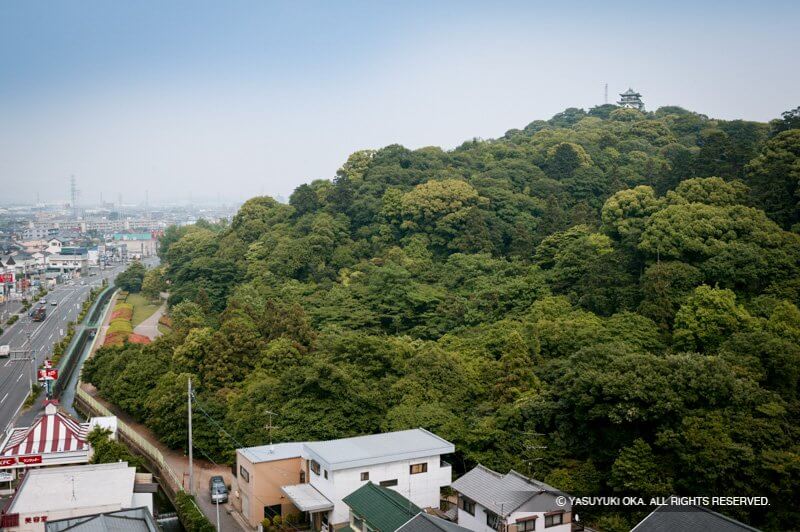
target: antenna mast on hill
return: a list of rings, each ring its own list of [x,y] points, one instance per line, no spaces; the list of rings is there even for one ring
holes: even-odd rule
[[[608,104],[608,85],[609,84],[605,83],[604,92],[604,104]]]

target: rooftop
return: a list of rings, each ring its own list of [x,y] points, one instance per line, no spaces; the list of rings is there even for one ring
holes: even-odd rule
[[[452,488],[468,498],[478,503],[503,517],[507,517],[523,504],[535,496],[543,492],[548,492],[562,494],[559,490],[542,482],[528,478],[512,470],[504,476],[480,464],[452,483]]]
[[[252,463],[259,463],[301,457],[303,456],[303,448],[306,442],[288,442],[239,449],[238,450],[243,456]]]
[[[22,514],[56,510],[104,507],[121,509],[132,504],[136,468],[128,466],[127,462],[112,463],[37,469],[29,470],[20,485],[6,513],[18,513]]]
[[[99,514],[48,521],[45,527],[46,532],[59,532],[67,530],[77,532],[104,532],[108,531],[123,532],[157,532],[161,530],[155,522],[148,508],[144,507],[129,509]]]
[[[454,452],[455,448],[453,444],[422,428],[408,430],[309,443],[304,444],[306,457],[316,460],[331,470],[338,470],[377,464],[381,463],[440,455]]]
[[[57,411],[56,407],[48,404],[44,414],[36,418],[31,426],[12,429],[0,448],[0,456],[8,457],[24,455],[59,453],[88,450],[89,446],[87,439],[89,424],[79,422],[64,412]]]
[[[395,491],[368,482],[344,498],[343,502],[349,506],[353,513],[365,520],[371,529],[379,530],[383,532],[391,532],[396,530],[420,513],[420,508]]]
[[[396,531],[409,532],[467,532],[469,529],[462,527],[457,524],[423,512],[421,512],[398,529]]]
[[[313,512],[333,509],[333,503],[323,495],[314,487],[309,483],[305,483],[294,485],[281,487],[282,491],[293,503],[298,509],[304,512]]]
[[[699,506],[675,506],[661,505],[631,530],[631,532],[670,532],[678,530],[688,532],[741,532],[745,531],[758,532],[757,529],[728,517]]]

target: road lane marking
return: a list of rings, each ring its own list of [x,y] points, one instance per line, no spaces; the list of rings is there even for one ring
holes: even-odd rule
[[[1,404],[5,401],[9,394],[7,392],[2,399],[1,401],[0,399],[0,404]]]
[[[20,381],[23,376],[23,374],[21,373],[18,378],[17,381],[18,382]]]
[[[4,367],[6,367],[10,364],[11,360],[8,360],[4,365]]]

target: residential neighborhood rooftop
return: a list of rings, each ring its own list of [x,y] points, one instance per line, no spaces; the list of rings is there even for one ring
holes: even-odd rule
[[[528,478],[513,470],[503,475],[480,464],[452,483],[452,488],[468,498],[478,503],[503,517],[507,517],[515,510],[534,496],[543,492],[562,493],[558,490],[542,482]]]
[[[409,521],[416,515],[420,513],[421,509],[396,491],[376,485],[371,482],[367,483],[344,498],[343,502],[348,505],[354,514],[366,520],[371,529],[383,531],[395,531]]]
[[[759,532],[757,529],[726,516],[699,506],[686,506],[662,505],[657,508],[637,525],[631,529],[631,532],[671,532],[679,530],[683,532],[741,532],[746,531]]]
[[[384,462],[388,459],[395,461],[452,453],[455,449],[453,444],[422,428],[332,440],[306,443],[304,447],[308,457],[319,462],[329,469],[337,470],[376,464]]]
[[[46,532],[60,532],[68,530],[72,532],[160,532],[160,529],[146,507],[135,508],[99,514],[48,521],[45,528]]]
[[[465,532],[469,530],[457,524],[423,512],[421,512],[396,530],[399,532]]]
[[[116,463],[73,466],[52,468],[34,469],[28,471],[6,513],[29,513],[41,510],[55,510],[105,506],[125,506],[131,504],[135,477],[135,468],[128,466],[127,462],[114,462]]]
[[[259,463],[294,458],[303,456],[303,449],[306,442],[286,442],[284,443],[279,443],[239,449],[239,452],[248,460],[252,463]]]

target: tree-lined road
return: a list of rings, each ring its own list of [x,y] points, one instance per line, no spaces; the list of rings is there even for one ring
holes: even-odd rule
[[[35,371],[52,352],[53,346],[65,336],[68,323],[77,319],[82,305],[92,288],[100,285],[103,279],[108,279],[111,284],[116,274],[123,270],[121,265],[82,279],[86,284],[81,285],[79,280],[72,285],[60,285],[50,291],[46,297],[47,317],[43,322],[33,322],[29,316],[24,315],[0,337],[0,345],[9,345],[12,351],[11,357],[0,360],[0,429],[6,429],[14,420],[29,392],[31,378],[35,378]],[[13,351],[32,350],[36,363],[14,359],[24,355]],[[57,302],[54,307],[50,302]]]

